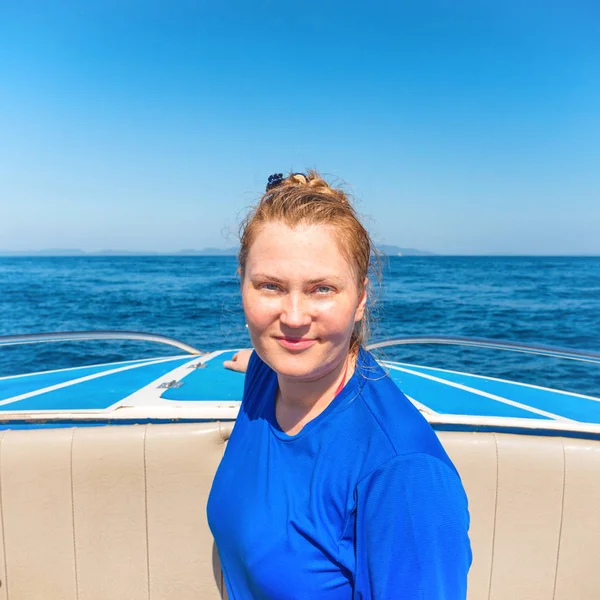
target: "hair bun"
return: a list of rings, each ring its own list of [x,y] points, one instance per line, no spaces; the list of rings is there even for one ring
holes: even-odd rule
[[[293,181],[295,183],[305,185],[310,183],[310,179],[308,175],[304,173],[300,172],[295,172],[297,173],[292,173],[289,177],[289,179]]]
[[[306,173],[302,172],[296,172],[292,173],[286,177],[281,173],[276,173],[269,175],[266,187],[266,193],[271,194],[275,188],[282,186],[285,187],[306,186],[313,191],[336,199],[343,204],[350,206],[350,203],[341,189],[331,187],[326,180],[321,177],[317,172],[310,170]]]

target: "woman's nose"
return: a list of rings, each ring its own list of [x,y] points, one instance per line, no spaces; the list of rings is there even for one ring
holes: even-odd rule
[[[297,328],[311,324],[311,316],[308,307],[301,294],[287,294],[283,301],[282,311],[280,317],[280,321],[284,324],[290,327]]]

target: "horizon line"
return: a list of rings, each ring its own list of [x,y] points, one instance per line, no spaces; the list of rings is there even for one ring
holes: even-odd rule
[[[100,250],[88,251],[76,249],[20,250],[0,250],[0,258],[24,258],[28,257],[47,258],[105,257],[151,257],[168,256],[235,257],[238,248],[230,248],[207,248],[199,250],[192,249],[172,251],[126,250]],[[437,253],[426,251],[417,251],[417,254],[390,254],[382,253],[387,257],[411,258],[464,257],[526,257],[565,258],[600,258],[600,253],[574,253],[570,254],[505,252],[481,253]]]

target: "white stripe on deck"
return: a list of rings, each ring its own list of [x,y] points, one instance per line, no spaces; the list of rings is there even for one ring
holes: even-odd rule
[[[403,392],[407,399],[421,412],[433,415],[437,415],[438,413],[430,408],[424,404],[414,399],[414,398]]]
[[[174,359],[190,357],[190,359],[195,358],[201,355],[195,355],[186,354],[182,355],[163,357],[156,357],[144,359],[137,359],[104,363],[93,364],[74,367],[70,367],[19,374],[0,377],[0,381],[30,377],[72,371],[74,372],[79,370],[103,367],[112,367],[128,365],[135,363],[141,363],[148,364],[158,360],[167,359]]]
[[[197,357],[167,373],[130,394],[107,408],[107,411],[114,410],[118,408],[138,406],[162,406],[171,405],[175,402],[190,403],[186,400],[176,401],[162,398],[161,396],[166,390],[163,388],[158,389],[160,385],[174,380],[180,381],[195,371],[192,364],[203,364],[220,355],[228,350],[217,351]]]
[[[117,373],[144,367],[176,360],[181,360],[181,358],[168,357],[138,364],[129,365],[115,369],[108,370],[63,382],[22,394],[0,401],[0,406],[2,406],[39,395],[65,388],[81,383]],[[195,360],[196,358],[190,359]]]
[[[541,386],[533,384],[515,381],[477,374],[446,369],[393,361],[385,361],[381,363],[387,367],[395,366],[398,367],[426,369],[424,370],[451,374],[488,381],[498,382],[509,385],[534,389],[561,395],[579,398],[600,402],[600,398],[579,393]]]
[[[427,374],[401,367],[396,366],[389,364],[388,368],[440,383],[452,387],[508,405],[558,421],[569,422],[577,422],[577,421],[566,417],[538,409],[525,404],[521,403],[474,388]]]

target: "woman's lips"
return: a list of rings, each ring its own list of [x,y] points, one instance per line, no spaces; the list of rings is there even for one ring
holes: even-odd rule
[[[285,348],[289,350],[303,350],[311,346],[316,343],[316,339],[312,338],[297,338],[285,336],[276,336],[275,339]]]

